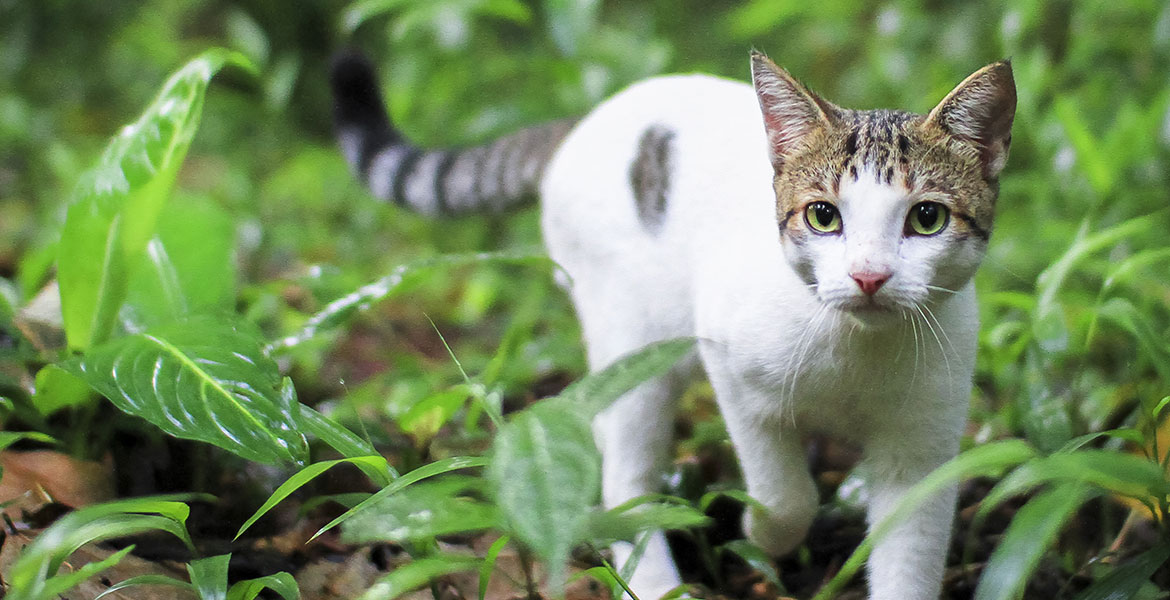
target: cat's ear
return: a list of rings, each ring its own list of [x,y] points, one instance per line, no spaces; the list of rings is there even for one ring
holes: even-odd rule
[[[1005,166],[1011,141],[1011,129],[1016,107],[1016,91],[1010,61],[1001,61],[987,66],[969,76],[945,97],[927,116],[926,126],[937,126],[947,133],[977,146],[982,153],[985,175],[990,178],[996,177]]]
[[[753,50],[751,57],[753,82],[763,115],[764,124],[769,143],[771,162],[778,173],[787,157],[803,145],[808,135],[821,128],[831,125],[838,117],[840,109],[819,97],[761,53]]]

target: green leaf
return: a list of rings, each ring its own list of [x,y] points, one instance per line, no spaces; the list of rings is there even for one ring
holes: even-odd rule
[[[170,204],[157,220],[157,236],[150,240],[142,257],[136,263],[122,316],[128,316],[137,329],[144,329],[194,314],[214,315],[229,314],[234,311],[235,291],[235,225],[226,212],[215,204],[200,197],[188,197]]]
[[[295,414],[301,431],[322,441],[347,458],[353,459],[367,457],[382,458],[375,448],[367,441],[359,437],[332,419],[310,407],[301,405],[297,399],[295,389],[290,378],[285,377],[282,382],[280,396],[282,405],[296,408]],[[375,483],[381,486],[388,485],[399,473],[383,458],[380,462],[358,461],[353,463]]]
[[[1145,443],[1145,438],[1139,430],[1132,428],[1118,428],[1114,429],[1085,434],[1072,439],[1056,452],[1061,453],[1070,453],[1078,450],[1090,442],[1102,437],[1108,437],[1120,439],[1136,444],[1141,445]]]
[[[1140,588],[1149,581],[1150,577],[1170,558],[1170,543],[1163,542],[1135,557],[1123,565],[1116,567],[1106,575],[1100,578],[1074,598],[1074,600],[1125,600],[1134,598]]]
[[[1121,298],[1112,298],[1097,309],[1097,315],[1101,318],[1117,325],[1133,336],[1142,352],[1150,361],[1163,381],[1170,382],[1170,345],[1164,336],[1160,334],[1150,317],[1142,312],[1127,299]]]
[[[192,586],[201,600],[226,600],[228,587],[228,571],[231,554],[224,554],[191,561],[187,566]]]
[[[339,464],[364,464],[373,470],[384,472],[388,465],[385,458],[379,455],[373,455],[324,461],[308,465],[289,478],[276,489],[259,509],[254,512],[242,525],[233,539],[237,539],[261,517],[290,495],[324,472]]]
[[[1057,99],[1053,107],[1054,112],[1061,123],[1076,153],[1081,172],[1085,174],[1095,192],[1104,198],[1113,190],[1117,177],[1117,171],[1114,160],[1103,152],[1102,144],[1089,130],[1088,123],[1082,115],[1078,102],[1069,97],[1062,97]]]
[[[946,487],[964,479],[981,476],[997,476],[1005,470],[1037,456],[1036,451],[1021,440],[1012,439],[981,445],[966,451],[939,467],[907,491],[895,509],[884,519],[873,527],[870,532],[833,578],[818,591],[813,600],[828,600],[834,597],[847,582],[860,570],[877,540],[884,538],[895,527],[902,522],[926,500]]]
[[[83,565],[74,571],[64,573],[51,577],[45,582],[41,597],[46,600],[58,598],[65,592],[76,587],[86,580],[117,564],[135,548],[131,545],[116,552],[104,559]]]
[[[498,556],[510,541],[510,537],[506,535],[502,535],[491,544],[479,568],[478,600],[485,600],[487,591],[490,581],[491,575],[494,570]]]
[[[29,543],[9,569],[5,579],[9,589],[5,600],[47,600],[72,587],[86,578],[118,562],[129,548],[87,568],[86,575],[74,583],[72,579],[77,573],[58,577],[58,572],[66,559],[84,544],[156,530],[168,532],[177,537],[194,553],[194,546],[186,530],[185,523],[189,510],[188,505],[162,497],[124,500],[89,506],[63,516]]]
[[[442,459],[415,469],[395,479],[392,483],[333,520],[320,529],[314,534],[314,538],[363,511],[367,510],[376,505],[383,499],[421,480],[452,471],[485,466],[488,461],[480,457],[472,457],[461,456]]]
[[[393,495],[382,498],[368,509],[354,516],[342,526],[342,540],[347,543],[358,544],[384,541],[401,542],[424,542],[442,535],[479,531],[499,526],[499,515],[495,507],[468,495],[482,489],[482,480],[478,478],[449,476],[439,480],[418,483]]]
[[[1170,492],[1170,484],[1156,462],[1136,456],[1107,450],[1083,449],[1075,452],[1055,454],[1031,460],[1023,464],[998,483],[983,500],[976,518],[980,519],[1007,499],[1038,486],[1049,483],[1082,483],[1110,492],[1144,501],[1156,501]]]
[[[26,439],[53,444],[58,443],[55,439],[45,434],[37,432],[12,432],[0,431],[0,452],[18,441]]]
[[[398,568],[379,580],[357,599],[360,600],[391,600],[416,589],[441,576],[458,572],[475,570],[483,563],[481,559],[471,556],[441,554],[441,555],[419,559]]]
[[[232,585],[228,592],[227,600],[253,600],[266,589],[272,590],[286,600],[299,600],[300,596],[299,588],[296,581],[292,575],[286,572],[280,572],[275,574],[238,582]]]
[[[1035,496],[1017,512],[983,572],[975,594],[976,600],[1006,600],[1018,598],[1047,548],[1051,545],[1069,517],[1094,494],[1088,486],[1074,482],[1060,484]]]
[[[96,399],[90,386],[83,380],[55,365],[47,365],[36,373],[36,390],[32,397],[32,404],[41,415],[48,416],[60,410],[90,403]]]
[[[296,415],[289,413],[280,396],[281,379],[276,364],[262,354],[258,338],[221,320],[199,318],[182,322],[148,332],[125,337],[92,349],[84,356],[62,366],[82,378],[126,413],[146,419],[170,435],[214,444],[248,459],[270,464],[305,461],[308,443],[298,430]]]
[[[168,586],[193,591],[192,585],[188,582],[176,579],[168,576],[155,574],[146,574],[125,579],[114,584],[93,599],[99,600],[107,595],[132,587],[147,585],[160,586]]]
[[[269,353],[279,352],[301,344],[346,323],[378,302],[386,299],[407,288],[422,276],[436,269],[476,264],[525,264],[548,265],[552,263],[545,255],[535,252],[495,252],[485,253],[451,254],[417,261],[398,266],[391,273],[332,302],[308,320],[299,332],[272,342],[265,350]]]
[[[623,505],[607,511],[598,511],[592,512],[586,528],[591,539],[609,542],[622,540],[631,541],[640,533],[645,531],[685,529],[705,526],[711,521],[705,514],[689,506],[654,502],[632,506]]]
[[[589,424],[569,400],[559,398],[541,402],[519,413],[499,431],[494,441],[487,473],[498,505],[506,520],[509,533],[522,542],[544,561],[550,573],[550,586],[556,592],[564,583],[565,565],[572,547],[583,539],[590,512],[600,490],[600,456],[595,446]]]
[[[679,338],[650,344],[617,360],[602,370],[585,376],[565,389],[558,397],[591,417],[604,409],[624,394],[647,380],[665,373],[692,350],[694,345],[694,338]]]
[[[123,302],[129,285],[129,272],[154,233],[156,221],[167,200],[181,164],[198,127],[206,88],[212,76],[227,64],[250,68],[250,63],[240,54],[217,49],[205,52],[174,73],[142,116],[111,140],[96,166],[82,177],[69,204],[58,250],[58,276],[66,333],[70,348],[87,349],[107,339],[112,333],[117,313]]]
[[[1063,311],[1058,296],[1068,276],[1089,257],[1120,242],[1163,227],[1166,216],[1166,210],[1130,219],[1099,232],[1088,234],[1088,220],[1083,223],[1074,240],[1064,253],[1038,276],[1036,287],[1037,296],[1036,307],[1033,313],[1033,330],[1042,348],[1051,352],[1060,352],[1067,348],[1067,327],[1064,322]]]

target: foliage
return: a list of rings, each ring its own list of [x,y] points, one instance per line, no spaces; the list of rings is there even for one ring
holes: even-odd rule
[[[301,466],[240,529],[241,534],[277,503],[337,464],[357,464],[381,490],[335,521],[353,541],[407,538],[417,560],[369,590],[368,597],[391,597],[453,570],[483,569],[493,561],[438,553],[433,538],[447,532],[487,529],[506,534],[499,539],[560,569],[571,547],[604,543],[659,526],[701,522],[696,510],[665,498],[607,513],[595,510],[597,456],[586,426],[591,412],[687,352],[686,342],[663,345],[564,390],[559,397],[502,415],[551,374],[580,374],[583,364],[571,311],[537,252],[536,213],[435,223],[374,203],[351,178],[330,139],[324,75],[330,52],[351,42],[371,51],[382,67],[391,114],[411,138],[428,145],[463,144],[551,118],[579,115],[627,83],[658,72],[699,70],[744,80],[748,47],[759,47],[823,94],[847,106],[892,106],[924,111],[966,74],[990,60],[1011,56],[1020,94],[1011,159],[1002,179],[996,231],[979,279],[982,330],[968,450],[916,488],[920,494],[975,474],[1001,477],[982,513],[1015,496],[1022,505],[985,570],[978,598],[1016,598],[1038,564],[1059,555],[1064,573],[1093,579],[1078,598],[1124,597],[1140,591],[1168,554],[1165,398],[1170,391],[1170,210],[1170,83],[1170,8],[1159,2],[860,3],[855,0],[603,3],[595,0],[312,0],[289,12],[277,2],[192,0],[155,5],[0,2],[0,409],[7,431],[0,445],[57,442],[70,453],[96,458],[119,431],[150,432],[206,442],[255,462]],[[186,533],[178,507],[145,501],[67,514],[22,554],[12,597],[49,597],[102,567],[62,576],[56,569],[73,546],[146,528]],[[1105,523],[1090,551],[1065,545],[1060,533],[1080,511],[1106,511],[1121,496],[1135,519],[1153,519],[1160,538],[1134,556],[1114,556],[1108,547],[1118,532]],[[266,584],[288,599],[295,589],[281,577],[227,587],[224,556],[192,561],[190,574],[205,597],[252,597]],[[37,298],[57,298],[62,344],[42,336]],[[820,594],[827,598],[860,568],[869,540]],[[445,521],[413,518],[428,502],[444,506]],[[723,547],[763,565],[748,545]]]

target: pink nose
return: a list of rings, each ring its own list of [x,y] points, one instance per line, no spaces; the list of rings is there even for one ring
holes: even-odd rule
[[[866,296],[873,296],[890,278],[891,274],[888,272],[876,272],[862,271],[849,274]]]

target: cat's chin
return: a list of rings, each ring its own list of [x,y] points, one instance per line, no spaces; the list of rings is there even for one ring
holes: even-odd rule
[[[851,322],[866,328],[884,328],[894,326],[904,320],[902,312],[895,307],[871,302],[860,304],[855,304],[839,306],[837,310],[844,314]]]

